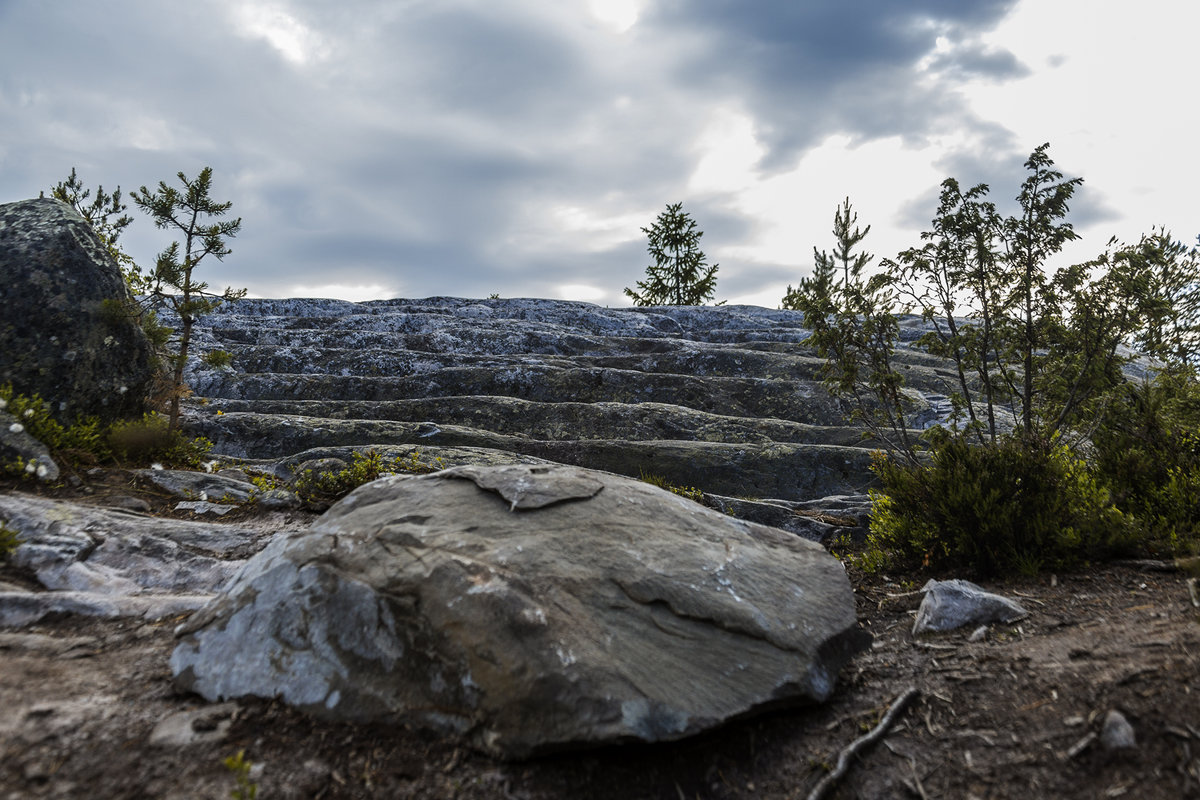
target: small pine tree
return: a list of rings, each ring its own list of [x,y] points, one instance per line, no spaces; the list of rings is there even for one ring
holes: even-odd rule
[[[194,279],[194,268],[209,254],[221,260],[232,251],[226,246],[226,239],[235,237],[241,226],[241,219],[202,224],[201,219],[223,217],[232,206],[231,202],[217,203],[210,198],[212,167],[205,167],[194,181],[189,181],[183,172],[178,173],[183,192],[161,181],[153,194],[144,186],[132,195],[134,203],[153,217],[156,227],[177,230],[184,235],[184,243],[181,255],[179,242],[174,242],[158,256],[154,270],[149,279],[151,294],[159,301],[171,306],[179,317],[181,324],[178,352],[172,356],[174,369],[169,412],[169,431],[177,430],[181,395],[184,389],[183,373],[189,353],[193,326],[198,316],[210,312],[222,302],[244,297],[247,290],[227,288],[220,294],[209,292],[207,283]]]
[[[627,287],[624,291],[637,306],[666,305],[700,305],[714,296],[718,265],[706,266],[706,255],[697,247],[703,232],[696,229],[696,223],[688,213],[682,211],[682,203],[669,204],[650,228],[641,228],[648,238],[648,251],[656,262],[647,268],[647,280],[637,282],[640,293]]]

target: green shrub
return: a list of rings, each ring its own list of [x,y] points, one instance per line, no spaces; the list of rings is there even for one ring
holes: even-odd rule
[[[1136,538],[1133,521],[1114,506],[1108,491],[1097,481],[1085,463],[1058,442],[1042,443],[1015,437],[1000,439],[988,446],[972,446],[961,438],[948,436],[935,444],[930,466],[909,466],[878,455],[872,467],[883,486],[874,493],[867,549],[860,564],[869,571],[927,568],[938,571],[966,569],[985,577],[1013,573],[1032,574],[1042,569],[1067,567],[1132,550]]]
[[[643,472],[639,474],[639,479],[649,484],[702,504],[704,503],[704,494],[702,490],[694,487],[680,486],[671,483],[661,476]]]
[[[109,428],[107,438],[113,457],[118,461],[142,465],[154,462],[169,466],[199,469],[212,446],[211,442],[203,437],[189,439],[177,430],[170,430],[167,418],[153,412],[144,415],[140,420],[118,421]]]
[[[113,461],[145,465],[155,462],[178,467],[199,468],[213,444],[205,438],[189,439],[178,431],[169,431],[166,418],[152,412],[136,420],[118,421],[105,426],[96,417],[81,417],[68,426],[51,417],[49,405],[37,395],[27,396],[15,393],[11,385],[0,385],[0,408],[15,417],[31,436],[46,446],[62,465],[89,466]],[[14,465],[0,465],[5,471],[14,472]]]
[[[337,471],[321,471],[307,470],[296,479],[294,489],[301,502],[310,508],[323,509],[340,499],[357,487],[389,474],[425,474],[442,470],[444,466],[440,458],[435,458],[433,462],[422,462],[419,451],[414,450],[408,458],[398,457],[387,461],[377,450],[355,452],[350,465],[345,469]]]
[[[15,393],[10,383],[0,386],[0,408],[16,418],[29,434],[43,444],[61,460],[88,465],[112,458],[106,442],[105,428],[96,417],[83,417],[67,427],[51,416],[49,404],[38,395],[26,396]],[[21,471],[19,464],[1,465],[8,472]]]
[[[19,543],[17,531],[13,530],[8,527],[6,521],[0,520],[0,561],[6,560],[10,553],[16,548]]]
[[[239,750],[235,755],[225,758],[222,762],[225,767],[233,776],[236,784],[230,795],[232,800],[256,800],[258,793],[258,786],[250,777],[254,765],[250,760],[246,759],[244,750]]]
[[[232,362],[232,354],[224,350],[211,350],[201,356],[201,361],[207,365],[214,368],[223,368],[229,366]]]
[[[1093,436],[1097,474],[1110,490],[1118,507],[1135,517],[1151,549],[1171,552],[1176,555],[1193,555],[1200,551],[1200,447],[1200,387],[1191,373],[1164,373],[1151,382],[1126,384],[1111,406],[1105,424]]]

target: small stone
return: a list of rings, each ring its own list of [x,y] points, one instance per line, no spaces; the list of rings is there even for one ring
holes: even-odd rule
[[[299,498],[294,492],[284,489],[272,489],[251,497],[261,508],[269,510],[287,510],[299,508],[302,504]]]
[[[175,510],[188,510],[198,514],[204,514],[211,513],[218,516],[222,516],[237,508],[233,505],[213,503],[208,501],[200,500],[202,501],[184,501],[179,503],[175,506]]]
[[[182,747],[198,744],[207,744],[218,743],[225,738],[232,723],[232,717],[238,707],[236,703],[228,702],[173,714],[161,720],[152,731],[148,740],[150,745],[164,747]]]
[[[944,632],[971,625],[1013,622],[1028,616],[1028,612],[1013,600],[987,592],[977,585],[965,580],[954,579],[945,581],[930,580],[921,590],[924,594],[912,631],[914,636],[929,632]]]
[[[1128,749],[1136,746],[1136,738],[1132,726],[1121,712],[1114,709],[1109,711],[1105,717],[1101,733],[1101,742],[1106,750]]]
[[[117,496],[110,499],[107,504],[109,507],[114,508],[137,512],[146,513],[151,511],[151,505],[144,499],[131,496]]]
[[[968,642],[974,643],[983,641],[987,638],[988,628],[986,625],[981,625],[972,632],[968,638]]]

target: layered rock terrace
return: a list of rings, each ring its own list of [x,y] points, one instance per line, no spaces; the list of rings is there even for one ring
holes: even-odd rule
[[[787,505],[833,495],[859,494],[869,483],[870,443],[845,422],[845,409],[820,385],[821,362],[804,343],[808,336],[798,312],[742,306],[609,309],[586,303],[554,300],[429,298],[364,302],[249,299],[223,305],[196,326],[197,352],[222,348],[233,355],[230,367],[214,368],[194,359],[187,379],[195,395],[188,412],[188,429],[213,440],[216,454],[266,462],[283,477],[305,461],[375,448],[390,456],[442,459],[444,465],[555,462],[605,470],[634,477],[650,475],[727,498],[771,499]],[[917,409],[909,423],[918,428],[935,418],[953,375],[946,364],[906,347],[897,354]],[[921,333],[920,319],[904,320],[907,341]]]

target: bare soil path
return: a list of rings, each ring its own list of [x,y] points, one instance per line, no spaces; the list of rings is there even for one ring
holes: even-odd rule
[[[569,754],[517,764],[500,763],[406,727],[336,725],[319,722],[268,700],[210,706],[172,688],[168,665],[176,619],[152,623],[66,618],[19,630],[0,630],[0,798],[230,798],[237,784],[222,760],[244,749],[260,799],[295,798],[636,798],[805,798],[849,743],[874,726],[892,701],[911,685],[921,693],[879,744],[861,754],[830,798],[1200,798],[1200,610],[1193,606],[1185,573],[1109,564],[1076,574],[994,583],[986,588],[1018,598],[1033,614],[1017,624],[992,628],[983,641],[967,642],[969,631],[915,640],[911,635],[912,612],[919,601],[913,576],[869,577],[853,574],[861,623],[876,636],[875,646],[844,670],[835,698],[824,707],[788,711],[739,722],[702,737],[674,744]],[[1107,751],[1096,737],[1106,712],[1116,709],[1129,719],[1137,745],[1129,750]],[[27,582],[29,577],[0,566],[0,581]],[[175,735],[191,741],[173,744],[167,720],[179,723]],[[118,484],[113,490],[138,494],[138,488]]]

